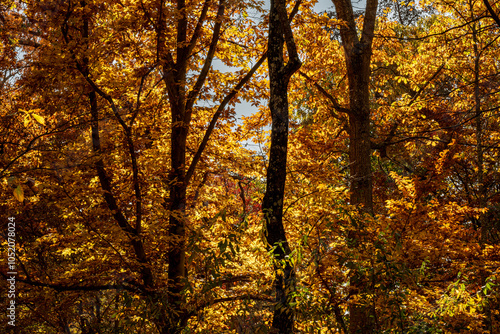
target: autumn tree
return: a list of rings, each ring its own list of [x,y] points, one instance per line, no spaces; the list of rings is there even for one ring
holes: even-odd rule
[[[186,206],[186,190],[191,178],[196,170],[196,166],[218,119],[228,102],[249,79],[266,57],[261,57],[252,70],[240,81],[229,95],[225,97],[212,119],[200,145],[188,167],[186,156],[188,131],[190,126],[194,105],[206,80],[214,58],[221,32],[225,9],[229,4],[224,1],[219,2],[211,39],[206,57],[200,72],[192,87],[187,87],[189,64],[193,55],[193,51],[198,42],[208,10],[211,5],[210,1],[205,1],[198,20],[195,26],[191,37],[188,37],[189,23],[187,14],[188,8],[185,1],[178,1],[176,10],[179,15],[175,22],[177,31],[174,45],[175,57],[168,48],[166,15],[163,1],[158,9],[157,23],[155,28],[158,40],[157,55],[163,70],[162,78],[165,83],[169,98],[172,128],[170,136],[171,148],[171,171],[166,184],[169,194],[169,198],[164,207],[171,212],[169,220],[169,235],[171,239],[168,254],[170,288],[169,295],[169,305],[180,305],[182,301],[181,293],[185,287],[186,270],[185,266],[186,220],[185,214]],[[178,321],[167,326],[184,327],[185,323],[181,325]],[[187,320],[185,316],[181,316],[181,322]]]
[[[388,0],[368,1],[365,11],[356,10],[354,2],[335,0],[336,15],[314,12],[314,1],[272,1],[269,14],[258,1],[47,1],[3,1],[0,8],[0,82],[2,89],[0,120],[0,213],[16,219],[17,279],[17,330],[33,333],[96,333],[119,332],[162,333],[220,333],[315,332],[494,333],[499,332],[498,257],[499,195],[498,46],[497,3],[483,0],[403,2]],[[251,115],[235,119],[242,100],[259,108]],[[243,146],[253,139],[263,151],[246,150]],[[1,252],[8,246],[2,231]]]
[[[309,208],[309,212],[318,219],[313,228],[321,231],[322,238],[310,245],[321,256],[316,271],[316,277],[328,303],[340,315],[346,299],[354,297],[355,291],[342,291],[342,276],[327,268],[339,264],[346,270],[353,271],[353,263],[360,263],[364,258],[365,273],[373,284],[374,319],[378,328],[404,328],[415,326],[438,328],[437,322],[410,322],[409,318],[418,311],[405,307],[405,313],[395,307],[405,302],[405,291],[414,289],[412,282],[422,279],[416,268],[420,268],[431,253],[458,254],[455,246],[464,250],[478,249],[477,234],[470,225],[469,217],[477,216],[480,211],[473,202],[457,201],[461,196],[452,198],[448,196],[461,188],[450,184],[450,174],[455,167],[450,157],[461,149],[457,144],[460,133],[464,133],[463,122],[473,124],[465,118],[467,107],[461,112],[453,112],[459,105],[456,101],[472,84],[460,85],[457,74],[465,71],[448,68],[448,59],[456,61],[462,57],[450,56],[457,45],[449,42],[460,39],[450,33],[460,29],[463,23],[442,21],[443,25],[436,24],[441,17],[435,7],[411,26],[402,26],[389,15],[380,17],[377,22],[377,35],[374,39],[370,88],[371,125],[370,134],[371,147],[377,153],[370,156],[374,180],[373,195],[376,220],[364,219],[366,231],[363,247],[350,260],[339,240],[345,230],[342,211],[329,215],[319,215],[321,208]],[[345,103],[348,92],[342,58],[335,51],[335,41],[329,41],[316,29],[314,34],[302,34],[307,37],[308,56],[304,62],[302,75],[310,86],[300,86],[294,105],[310,111],[297,127],[296,146],[310,153],[309,166],[305,167],[298,157],[291,170],[316,170],[326,175],[324,164],[328,163],[342,171],[350,167],[346,162],[348,146],[343,130],[348,132]],[[330,183],[317,175],[306,173],[305,181],[296,183],[295,188],[307,187],[302,196],[323,197],[317,193],[321,187],[339,188],[345,173],[330,176],[334,181]],[[433,278],[443,278],[449,284],[453,283],[450,277],[457,277],[457,267],[451,262],[461,263],[454,256],[444,255],[440,258],[432,255],[432,262],[447,269]],[[431,227],[434,240],[444,240],[452,234],[455,241],[447,248],[430,246],[434,242],[418,232]],[[407,244],[401,254],[397,244],[419,242],[436,250],[426,255],[412,252],[413,246]],[[439,215],[440,223],[434,219],[437,207],[430,204],[434,199],[446,212],[460,202],[454,217]],[[324,24],[330,32],[339,22],[323,19]],[[325,145],[328,137],[336,138],[336,143]],[[295,149],[291,155],[300,155],[302,160],[306,155]],[[345,327],[341,316],[336,318],[339,327]],[[357,224],[358,216],[345,217]],[[477,154],[473,153],[466,161],[473,162]],[[455,93],[453,103],[449,105],[451,92]],[[443,292],[438,283],[431,288]],[[337,222],[338,230],[332,230],[333,221]],[[435,231],[443,222],[448,227]],[[333,59],[329,62],[324,61],[329,53]],[[321,124],[316,125],[310,121],[312,117]],[[465,147],[476,147],[470,141]],[[415,198],[414,204],[409,203],[409,198]],[[409,157],[410,151],[419,155]],[[431,269],[429,275],[438,274]],[[316,96],[321,96],[324,106]],[[461,256],[469,256],[466,250]],[[476,312],[472,318],[481,316]]]
[[[276,304],[273,317],[272,330],[278,333],[294,333],[294,323],[293,296],[295,288],[295,277],[294,268],[290,258],[291,250],[286,237],[283,221],[283,210],[286,179],[289,111],[288,110],[288,86],[290,77],[301,67],[286,8],[286,1],[282,0],[272,1],[269,17],[268,65],[269,69],[270,94],[269,105],[272,119],[271,144],[269,151],[269,164],[267,169],[266,190],[262,204],[262,208],[266,222],[265,229],[267,234],[266,238],[269,249],[274,258]],[[285,43],[289,58],[286,63],[284,59],[284,47]],[[298,10],[299,0],[294,10]]]
[[[82,2],[12,3],[3,18],[10,26],[6,34],[8,43],[14,43],[17,50],[29,50],[26,55],[18,54],[27,66],[14,83],[20,92],[8,106],[3,125],[7,130],[7,160],[2,169],[9,178],[9,185],[23,191],[16,198],[29,205],[27,184],[23,185],[23,173],[30,173],[29,183],[37,179],[47,185],[31,207],[24,210],[25,219],[38,210],[36,233],[26,240],[32,246],[23,258],[26,262],[22,282],[32,286],[83,295],[89,291],[123,291],[139,297],[148,332],[154,325],[160,333],[177,333],[185,328],[189,319],[210,304],[201,300],[195,307],[188,308],[186,291],[193,276],[187,269],[186,253],[192,254],[192,241],[187,233],[189,198],[206,182],[209,172],[198,173],[198,166],[221,117],[229,119],[227,107],[265,60],[265,52],[256,47],[244,54],[228,46],[256,42],[247,36],[227,35],[220,44],[221,36],[232,33],[228,23],[238,15],[242,26],[253,27],[253,21],[245,19],[247,7],[239,3],[206,1],[202,3],[179,1],[174,7],[168,2],[119,4],[104,2]],[[53,232],[41,211],[47,212],[49,199],[62,207],[49,224],[57,225],[60,253],[48,254],[43,250],[40,263],[33,258],[36,250],[32,243]],[[255,59],[254,66],[243,65],[239,75],[224,79],[224,74],[213,70],[212,62],[216,55],[232,66],[246,59]],[[84,248],[99,249],[98,254],[113,253],[105,270],[99,274],[92,262],[81,254]],[[34,273],[56,267],[65,262],[69,272],[57,280]],[[85,267],[93,269],[83,283],[75,284],[74,278],[85,273]],[[215,278],[208,277],[197,288],[211,290]],[[113,294],[105,293],[96,299],[107,304],[114,299]],[[69,307],[62,322],[70,323],[75,316]],[[213,102],[212,108],[197,107],[199,100]],[[83,228],[73,240],[70,236],[76,225]],[[44,172],[28,171],[36,161]],[[20,133],[26,133],[27,141],[14,139]],[[188,186],[194,178],[197,184],[190,194]],[[46,152],[37,160],[32,160],[41,151]],[[169,26],[176,26],[176,33],[172,35]],[[188,132],[194,127],[200,128],[200,132]],[[218,92],[213,96],[206,86]],[[72,305],[68,294],[67,305]],[[260,6],[253,4],[254,11]],[[230,50],[231,56],[223,55]]]
[[[370,83],[372,43],[374,37],[378,0],[367,1],[361,34],[359,36],[351,1],[334,0],[337,17],[343,22],[340,31],[345,56],[346,70],[349,88],[349,106],[347,110],[349,118],[349,133],[350,189],[350,201],[352,205],[359,205],[361,210],[369,214],[373,214],[373,199],[370,132]],[[359,305],[354,304],[350,310],[350,333],[371,333],[374,329],[374,316],[369,305],[361,305],[366,302],[361,300]],[[366,279],[362,273],[356,273],[351,280],[352,287],[361,291],[368,291]],[[358,233],[362,233],[362,221]],[[357,237],[353,236],[359,242],[363,241]]]

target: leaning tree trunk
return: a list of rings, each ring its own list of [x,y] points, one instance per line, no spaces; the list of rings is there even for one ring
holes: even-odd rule
[[[351,182],[350,187],[350,203],[358,207],[361,214],[373,215],[373,208],[371,162],[369,86],[371,73],[370,66],[378,0],[367,0],[366,8],[362,31],[359,38],[354,15],[351,0],[333,0],[337,14],[337,18],[345,22],[340,30],[345,57],[349,90],[349,157]],[[375,313],[370,301],[366,300],[361,299],[351,304],[349,309],[350,319],[349,333],[359,333],[374,333],[376,325]],[[362,271],[358,271],[350,278],[351,291],[356,291],[359,296],[368,295],[372,289],[369,278]],[[363,224],[361,221],[352,237],[357,245],[363,244]]]
[[[282,220],[286,172],[288,132],[288,102],[287,89],[290,78],[300,67],[300,61],[298,57],[286,9],[286,0],[271,0],[268,49],[268,62],[270,81],[270,108],[272,119],[271,141],[266,191],[263,201],[262,209],[266,220],[268,248],[274,257],[275,286],[275,305],[271,333],[293,333],[294,322],[293,299],[292,294],[295,288],[294,276],[294,268],[288,257],[291,253],[287,240]],[[285,65],[283,54],[285,41],[290,59]]]

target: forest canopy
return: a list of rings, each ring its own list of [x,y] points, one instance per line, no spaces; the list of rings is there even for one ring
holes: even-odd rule
[[[0,185],[2,321],[7,333],[184,333],[365,333],[500,333],[500,2],[495,0],[417,1],[377,0],[332,0],[330,13],[314,11],[316,0],[21,0],[0,1]],[[253,105],[255,112],[241,117],[242,102]]]

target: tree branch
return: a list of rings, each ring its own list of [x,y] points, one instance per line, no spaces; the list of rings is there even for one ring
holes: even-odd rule
[[[332,0],[335,6],[337,13],[337,18],[344,21],[344,24],[341,25],[340,28],[341,37],[343,42],[346,53],[350,54],[352,49],[359,41],[357,34],[356,27],[352,6],[350,0]]]
[[[108,208],[112,213],[119,226],[126,232],[135,236],[136,231],[130,224],[120,209],[114,196],[112,190],[112,186],[108,176],[105,170],[103,159],[99,158],[95,165],[103,193],[104,198],[107,204]],[[93,149],[94,153],[101,154],[100,133],[99,135],[97,100],[96,94],[94,91],[88,94],[91,109],[92,123],[91,129],[92,133],[91,133]]]
[[[485,5],[487,9],[491,16],[497,24],[500,29],[500,20],[499,16],[495,13],[488,0],[483,0],[483,2]]]
[[[61,284],[56,284],[39,282],[27,279],[21,279],[18,277],[16,277],[16,282],[21,282],[32,286],[41,287],[46,287],[60,292],[65,291],[91,291],[114,290],[125,290],[136,293],[143,294],[145,293],[138,287],[134,287],[129,285],[119,284],[110,284],[83,286],[74,285],[70,286],[65,285]],[[4,278],[8,278],[9,276],[2,272],[1,275]]]
[[[313,84],[323,96],[327,98],[332,104],[335,110],[336,110],[341,113],[343,113],[350,114],[351,112],[349,108],[345,108],[341,106],[340,105],[335,97],[329,93],[320,85],[306,74],[305,72],[301,71],[299,71],[300,75],[307,79],[309,81],[313,83]]]
[[[434,80],[439,74],[444,67],[446,63],[442,63],[434,73],[429,80],[427,80],[423,86],[417,91],[408,104],[408,106],[411,106],[418,96],[422,93],[432,80]]]
[[[78,62],[74,52],[71,52],[78,69],[94,90],[88,94],[90,105],[92,120],[92,139],[93,149],[95,153],[100,154],[101,150],[100,140],[99,136],[98,117],[97,93],[107,100],[124,131],[127,140],[132,166],[134,191],[136,199],[136,228],[132,227],[120,209],[116,200],[112,193],[112,188],[110,180],[105,171],[103,159],[101,157],[95,164],[100,182],[101,186],[104,191],[103,195],[107,204],[119,226],[126,232],[131,239],[131,243],[138,261],[141,264],[140,269],[141,275],[145,285],[150,287],[154,284],[154,280],[152,272],[149,266],[143,243],[139,238],[142,216],[142,197],[139,182],[137,158],[133,144],[131,130],[118,113],[118,109],[113,100],[109,95],[100,90],[90,77],[89,61],[88,57],[83,57],[83,65]],[[89,36],[89,18],[85,16],[83,22],[83,37],[86,42]],[[87,5],[83,1],[82,6]]]
[[[286,12],[286,8],[285,4],[282,6],[277,6],[278,14],[280,18],[281,25],[287,49],[289,55],[289,59],[286,65],[283,70],[285,76],[290,77],[300,68],[301,64],[294,39],[293,33],[291,27],[291,19],[288,19],[288,16]],[[294,9],[297,13],[302,0],[298,0],[295,5]]]
[[[262,64],[268,56],[266,51],[257,62],[251,69],[240,81],[223,100],[216,111],[211,120],[198,149],[195,154],[187,172],[185,177],[185,181],[186,185],[189,184],[190,179],[194,173],[197,163],[198,163],[211,135],[220,116],[227,105],[238,93],[243,86],[250,80],[253,75]]]
[[[157,65],[156,64],[147,69],[147,73],[145,73],[141,76],[141,80],[136,99],[136,106],[132,116],[129,122],[129,127],[132,127],[135,120],[139,112],[141,104],[141,96],[145,81],[148,75],[155,69]],[[146,99],[148,95],[149,94],[146,94]]]
[[[198,149],[195,154],[186,174],[185,179],[186,186],[189,182],[189,181],[193,174],[204,150],[207,144],[211,134],[222,112],[230,101],[236,96],[241,88],[250,80],[253,75],[262,64],[267,58],[267,50],[257,62],[251,69],[222,101],[217,110],[213,116],[211,121],[207,129]],[[298,0],[293,9],[289,18],[290,23],[298,11],[299,6],[302,0]]]
[[[377,14],[378,0],[367,0],[365,15],[361,39],[361,42],[366,45],[372,45],[372,43],[374,36],[376,18]]]
[[[208,10],[210,2],[212,1],[208,0],[205,0],[201,13],[194,31],[187,51],[188,55],[191,54],[199,38],[201,33],[201,29],[205,20]]]
[[[223,17],[225,9],[225,0],[220,0],[214,28],[211,43],[207,55],[205,59],[204,65],[192,89],[188,94],[185,107],[186,113],[184,121],[188,123],[192,108],[201,88],[202,88],[205,82],[211,66],[215,53],[217,45],[219,40]]]

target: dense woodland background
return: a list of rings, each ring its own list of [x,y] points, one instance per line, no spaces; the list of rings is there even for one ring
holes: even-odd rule
[[[15,217],[18,267],[16,327],[6,329],[19,333],[500,333],[500,111],[500,0],[417,1],[368,0],[363,11],[353,10],[351,0],[333,0],[334,13],[314,13],[314,1],[198,0],[2,0],[0,6],[0,159],[2,239],[2,291],[6,285],[7,217]],[[240,120],[236,117],[241,100],[255,105],[259,111]],[[261,150],[244,147],[253,141]],[[1,309],[9,302],[2,292]],[[8,323],[2,310],[2,325]],[[213,64],[222,62],[227,70]]]

